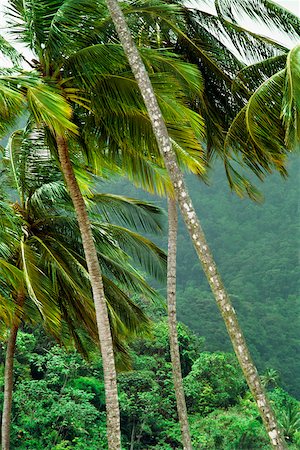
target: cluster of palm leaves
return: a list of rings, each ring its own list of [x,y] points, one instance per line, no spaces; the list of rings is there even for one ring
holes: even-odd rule
[[[4,337],[6,329],[10,329],[9,343],[13,341],[11,358],[13,356],[16,337],[20,323],[28,322],[32,324],[42,323],[46,331],[67,348],[74,345],[85,357],[99,341],[89,277],[83,252],[80,233],[70,198],[64,185],[61,173],[44,143],[43,132],[36,130],[20,130],[13,133],[1,161],[3,187],[1,191],[1,240],[0,259],[1,275],[0,280],[1,324]],[[133,297],[159,300],[159,295],[151,288],[142,275],[134,266],[159,279],[164,277],[166,262],[165,254],[151,241],[140,234],[136,230],[157,233],[161,231],[161,211],[153,205],[133,199],[99,192],[99,181],[94,180],[94,186],[89,182],[86,195],[98,256],[103,272],[103,281],[118,368],[128,369],[131,365],[126,344],[137,335],[149,334],[151,324],[142,309],[135,304]],[[87,183],[87,176],[82,172],[82,186]],[[11,365],[7,356],[6,365]]]
[[[80,234],[73,207],[59,170],[44,144],[43,132],[36,130],[19,130],[13,133],[1,162],[3,183],[1,205],[3,216],[1,231],[1,282],[3,321],[8,326],[19,316],[24,320],[34,321],[43,320],[45,328],[59,341],[67,345],[71,337],[80,352],[86,354],[86,339],[91,338],[97,343],[98,339],[89,278],[83,253]],[[132,227],[154,233],[161,232],[161,211],[152,204],[125,197],[100,193],[94,180],[94,189],[91,180],[86,196],[98,254],[103,270],[103,278],[115,348],[126,355],[125,341],[129,338],[149,330],[149,321],[143,312],[132,300],[133,294],[154,300],[159,298],[158,294],[153,290],[134,266],[138,266],[152,276],[163,279],[165,270],[165,255],[155,244],[132,229]],[[24,305],[18,305],[16,300],[20,290],[24,295]]]
[[[154,231],[159,229],[155,208],[114,196],[93,194],[87,172],[103,175],[107,170],[126,175],[138,185],[153,192],[172,194],[173,189],[153,133],[147,110],[104,1],[100,0],[54,0],[28,1],[10,0],[8,12],[9,26],[16,39],[26,44],[33,53],[33,59],[27,62],[32,70],[22,69],[22,56],[4,39],[0,40],[1,51],[11,59],[13,68],[3,70],[0,77],[0,131],[3,136],[26,110],[28,117],[28,129],[14,134],[10,142],[12,171],[19,198],[12,207],[2,202],[4,226],[8,233],[1,243],[3,280],[1,295],[12,307],[2,306],[4,320],[9,324],[16,313],[24,318],[31,317],[28,308],[35,309],[34,317],[41,315],[48,330],[61,340],[71,336],[82,351],[88,334],[95,339],[97,335],[89,278],[103,281],[111,331],[115,347],[124,351],[123,336],[149,328],[147,319],[132,302],[128,293],[136,290],[139,294],[155,297],[155,293],[132,267],[126,252],[137,259],[144,268],[157,275],[163,273],[163,255],[152,243],[123,227],[121,222],[144,225]],[[153,1],[126,1],[123,10],[155,92],[179,166],[185,167],[203,177],[205,169],[216,154],[222,158],[230,185],[239,193],[255,197],[258,193],[239,169],[248,167],[259,177],[275,169],[286,174],[287,149],[293,149],[299,140],[299,46],[289,52],[283,45],[245,29],[239,24],[239,14],[267,23],[287,34],[300,35],[300,19],[267,0],[249,2],[220,0],[199,2],[199,9],[183,6],[179,3]],[[88,209],[92,234],[87,230],[83,242],[93,246],[102,270],[91,273],[87,251],[83,252],[80,234],[84,235],[79,213]],[[66,191],[56,167],[57,162],[61,164],[70,195]],[[215,7],[212,13],[202,12],[200,3],[209,3]],[[15,307],[20,289],[25,293],[23,307]],[[95,211],[100,211],[106,222],[98,222]],[[115,213],[120,223],[115,226],[109,222]],[[79,228],[70,201],[70,196],[75,205]],[[110,442],[110,448],[119,448],[117,444]]]

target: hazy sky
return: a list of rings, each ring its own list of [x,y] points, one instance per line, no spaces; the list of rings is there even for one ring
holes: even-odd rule
[[[286,8],[289,9],[299,16],[300,16],[300,0],[277,0],[277,3],[280,4]]]

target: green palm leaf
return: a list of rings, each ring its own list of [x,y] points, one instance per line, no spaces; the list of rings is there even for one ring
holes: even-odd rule
[[[299,146],[300,138],[300,44],[290,51],[287,58],[285,78],[283,94],[281,115],[285,129],[285,144],[291,149],[295,149],[298,144]]]
[[[54,133],[60,134],[65,131],[69,131],[73,133],[77,133],[77,126],[69,120],[72,115],[72,109],[65,99],[58,90],[58,89],[43,82],[37,74],[32,73],[28,74],[25,73],[18,76],[4,76],[0,77],[0,104],[2,107],[2,114],[3,120],[6,119],[6,122],[10,122],[11,109],[15,108],[20,113],[24,104],[25,100],[23,93],[26,89],[26,100],[30,111],[39,125],[46,125]]]
[[[13,46],[2,36],[0,36],[0,52],[11,61],[14,66],[19,66],[20,63],[22,58],[21,56]]]
[[[118,195],[108,194],[99,194],[95,193],[92,198],[92,203],[103,217],[107,221],[117,220],[136,229],[141,229],[147,232],[158,233],[162,231],[163,227],[163,217],[162,210],[153,204],[133,198]]]
[[[238,72],[233,82],[233,90],[237,90],[241,89],[245,90],[245,87],[249,92],[251,94],[267,79],[271,77],[274,73],[284,69],[286,64],[287,54],[271,57],[247,66]]]
[[[102,229],[109,233],[112,238],[115,239],[123,250],[139,263],[143,270],[144,270],[149,274],[160,280],[164,280],[166,276],[166,254],[150,240],[142,236],[137,233],[117,225],[107,224],[101,224]]]
[[[266,0],[256,0],[254,4],[251,2],[246,2],[243,0],[219,0],[218,2],[220,11],[224,17],[228,18],[231,22],[236,23],[238,18],[242,17],[245,13],[250,18],[262,23],[269,27],[271,30],[274,29],[280,30],[290,36],[298,38],[300,35],[300,19],[288,10],[272,1]]]
[[[51,284],[45,273],[41,269],[38,264],[38,256],[28,244],[23,239],[20,243],[21,255],[21,264],[24,275],[25,284],[27,288],[29,296],[36,305],[44,318],[50,321],[53,327],[60,327],[60,312],[51,293]]]
[[[268,155],[272,153],[283,156],[285,147],[284,142],[284,136],[282,132],[282,123],[280,119],[281,111],[281,93],[284,85],[285,71],[281,71],[270,78],[252,95],[247,105],[245,118],[247,128],[252,139],[256,146]]]

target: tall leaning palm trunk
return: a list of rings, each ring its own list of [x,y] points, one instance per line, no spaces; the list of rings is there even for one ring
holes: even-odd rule
[[[2,417],[1,430],[1,450],[10,450],[10,439],[11,417],[12,404],[13,386],[14,359],[16,344],[17,335],[19,327],[19,318],[16,312],[14,322],[11,328],[7,344],[7,348],[5,362],[4,385],[4,397]],[[16,304],[21,308],[23,306],[25,298],[23,291],[19,291]]]
[[[202,229],[194,208],[176,159],[160,109],[147,72],[132,38],[123,14],[116,0],[106,0],[115,26],[133,73],[137,81],[149,115],[159,148],[170,176],[181,212],[194,246],[203,268],[227,328],[233,347],[242,369],[246,380],[256,402],[273,447],[280,450],[286,448],[284,440],[274,414],[262,385],[256,368],[252,360],[235,312],[217,269],[216,265],[207,243]]]
[[[91,283],[96,315],[103,365],[104,378],[106,402],[108,450],[121,450],[120,419],[118,397],[115,364],[112,339],[105,296],[103,287],[102,276],[98,260],[97,253],[93,238],[90,222],[84,200],[75,177],[69,154],[67,141],[65,137],[59,136],[56,140],[61,167],[75,210],[81,234],[85,256]]]
[[[177,244],[177,228],[178,220],[176,200],[168,196],[168,221],[169,225],[168,232],[168,254],[167,277],[167,292],[168,318],[170,349],[174,385],[177,407],[178,416],[180,425],[183,446],[184,450],[192,450],[191,438],[189,428],[187,411],[183,386],[178,338],[176,311],[176,266]]]

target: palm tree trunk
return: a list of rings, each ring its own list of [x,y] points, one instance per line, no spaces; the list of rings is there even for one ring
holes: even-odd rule
[[[176,264],[177,242],[177,211],[176,200],[168,197],[168,220],[169,224],[168,243],[168,259],[167,282],[168,323],[169,327],[169,333],[171,360],[172,364],[173,379],[175,391],[178,415],[181,431],[183,450],[192,450],[191,438],[190,433],[184,391],[183,387],[179,348],[177,327],[176,310]]]
[[[102,277],[92,233],[91,226],[85,204],[75,176],[69,154],[66,138],[61,136],[57,138],[57,145],[60,163],[65,178],[66,184],[73,202],[82,238],[83,246],[92,289],[95,308],[103,365],[107,418],[107,428],[108,450],[121,450],[120,418],[115,365],[112,338],[107,308],[103,286]]]
[[[238,322],[236,314],[229,297],[224,287],[194,208],[176,159],[162,115],[152,86],[147,72],[133,40],[123,14],[116,0],[106,0],[115,26],[133,73],[137,81],[147,109],[158,145],[173,185],[181,212],[196,251],[226,325],[231,341],[247,382],[256,402],[273,447],[280,450],[285,449],[286,446],[276,419],[267,397],[256,368],[252,360],[242,332]]]
[[[9,450],[10,446],[10,438],[11,416],[12,405],[13,385],[13,377],[14,359],[16,344],[17,335],[19,327],[19,319],[16,313],[15,322],[10,331],[9,340],[8,338],[5,363],[4,386],[4,397],[2,417],[1,432],[1,450]],[[23,306],[25,299],[24,293],[20,291],[17,297],[17,305],[21,307]]]
[[[17,335],[18,329],[18,325],[14,325],[11,329],[7,345],[6,357],[5,362],[4,387],[4,398],[2,418],[2,422],[1,447],[4,450],[9,450],[10,446],[10,437],[11,415],[12,404],[13,382],[13,374],[14,358],[16,342]]]

